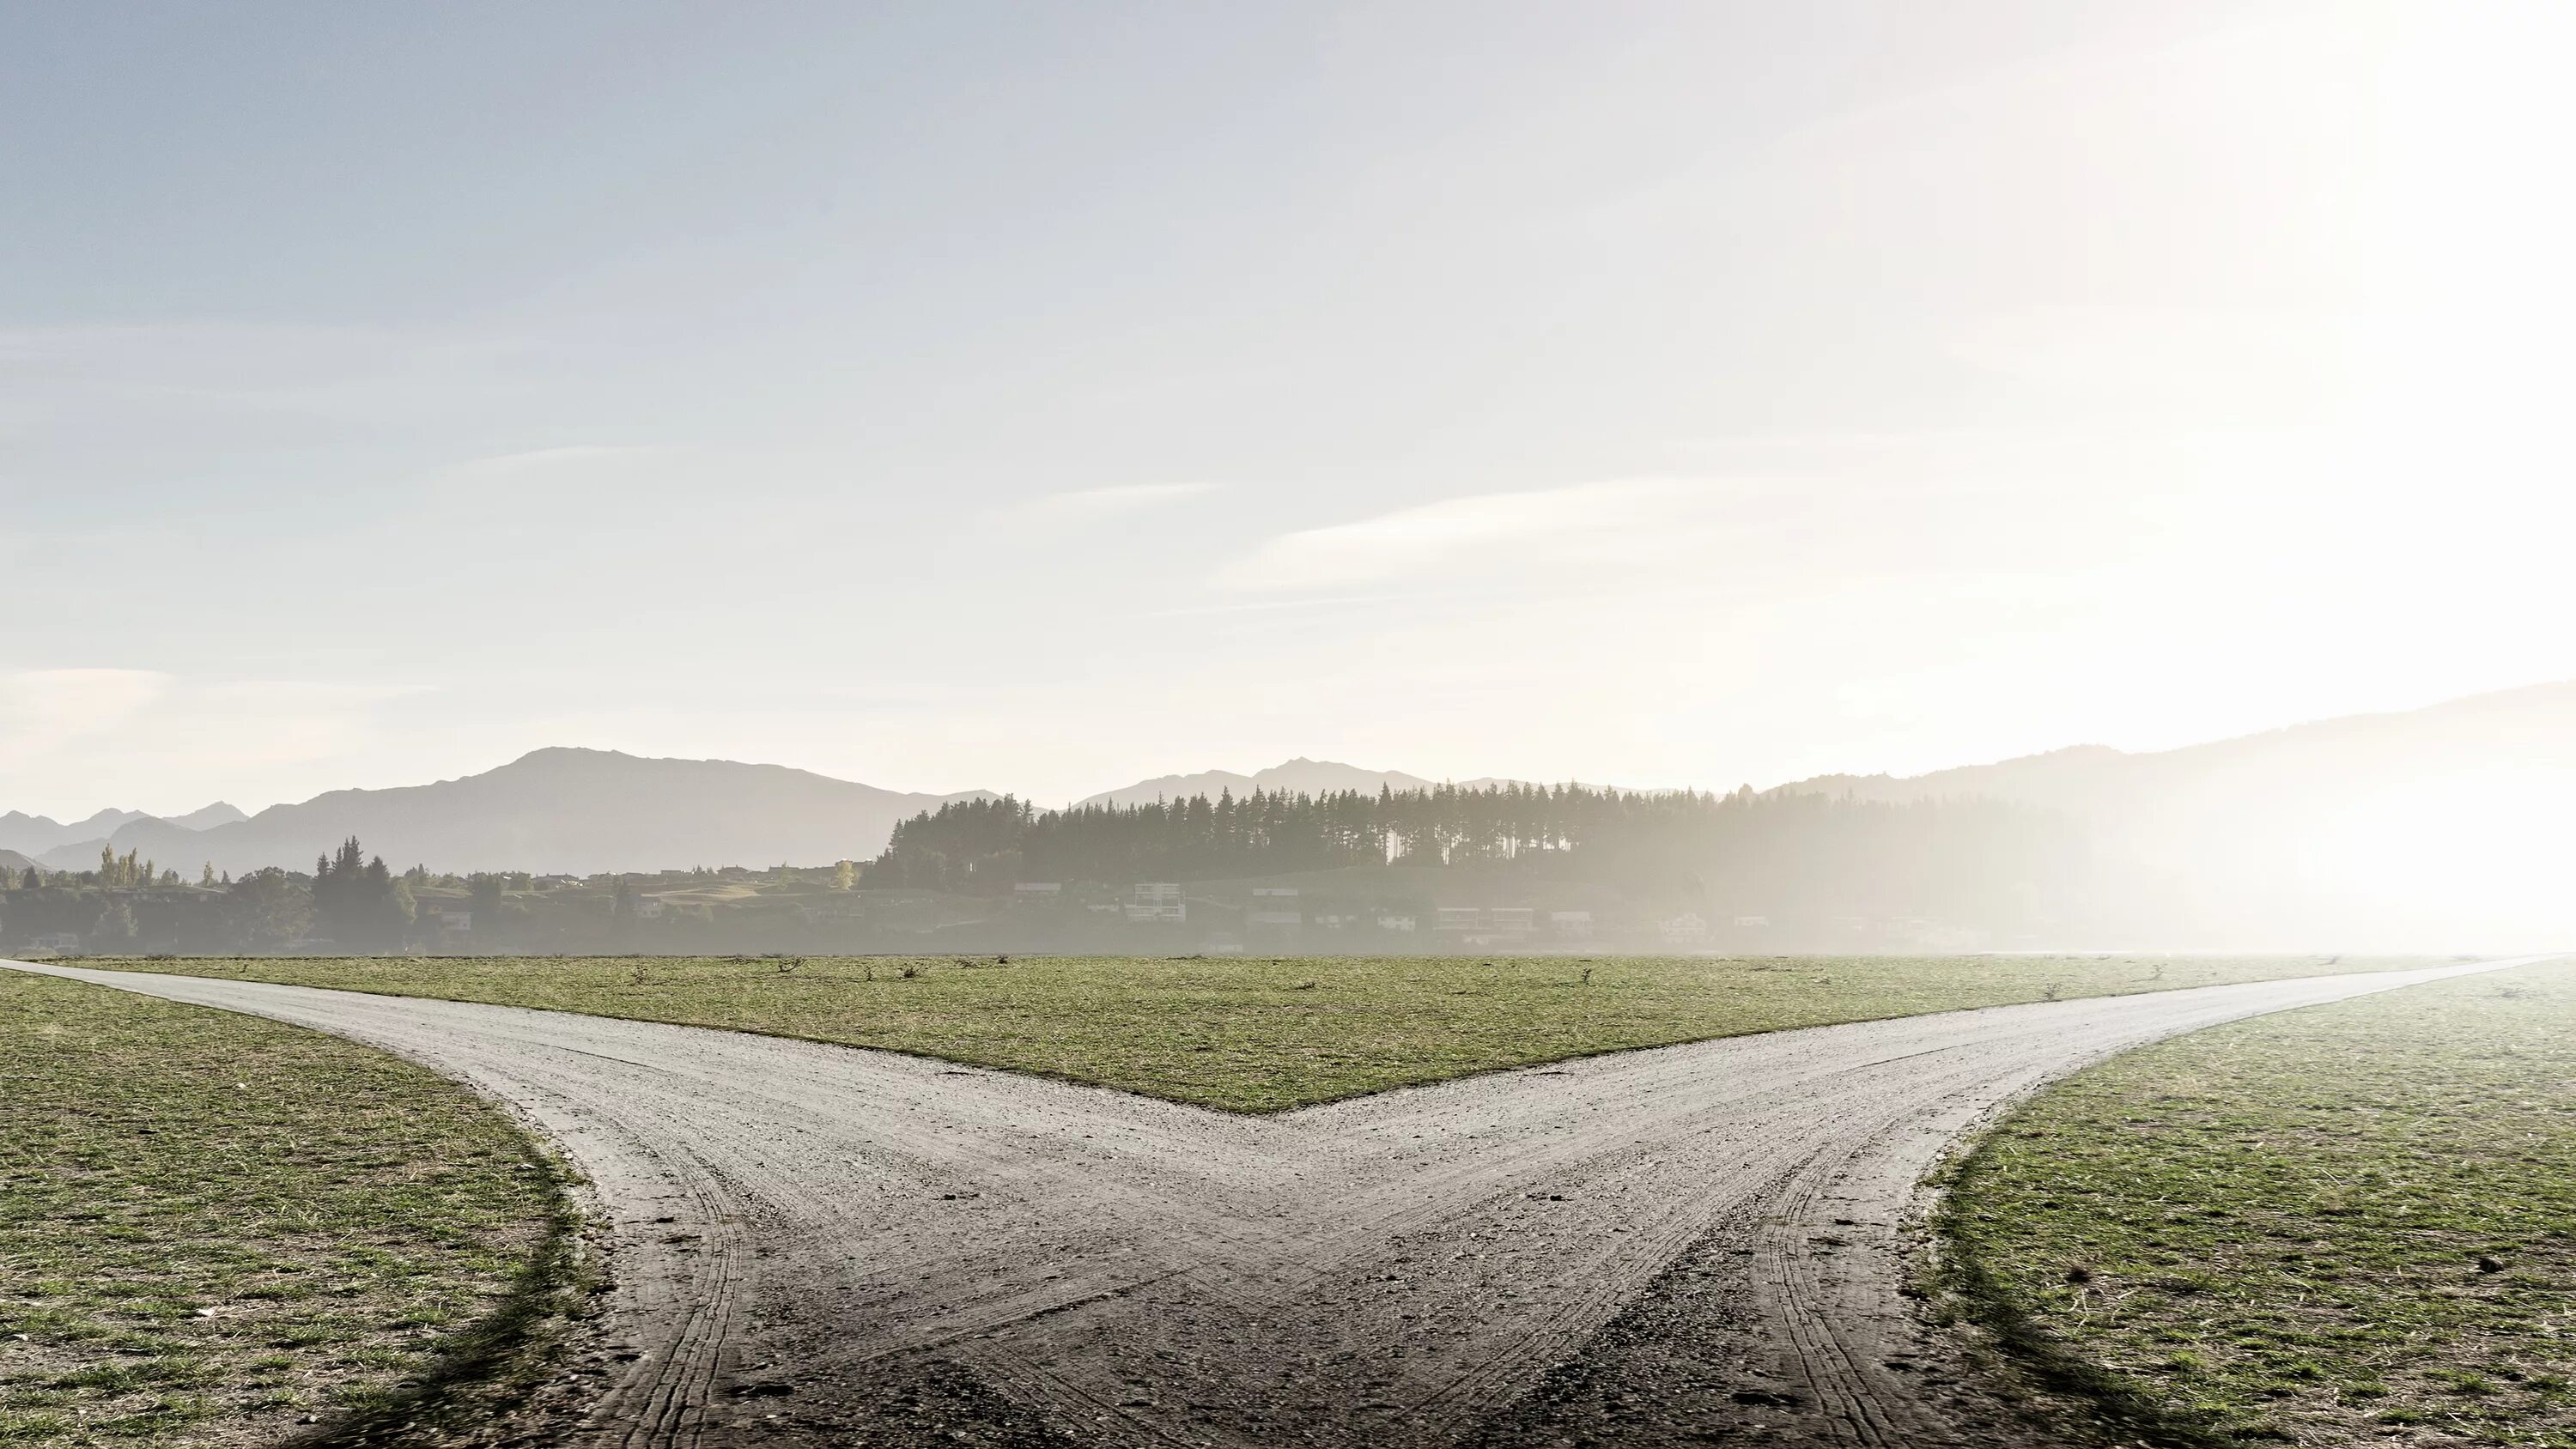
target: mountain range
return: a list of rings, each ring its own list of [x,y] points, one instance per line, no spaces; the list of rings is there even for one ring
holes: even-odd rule
[[[2058,811],[2082,821],[2115,880],[2154,881],[2203,921],[2240,923],[2247,939],[2277,934],[2285,922],[2316,931],[2367,920],[2379,938],[2562,940],[2575,933],[2576,822],[2576,680],[2464,698],[2416,710],[2343,717],[2167,751],[2133,754],[2092,745],[1914,777],[1824,776],[1781,789],[1889,802],[1982,796]]]
[[[227,803],[219,802],[184,815],[162,818],[131,810],[103,809],[87,819],[65,824],[41,815],[31,816],[15,810],[0,815],[0,851],[34,855],[72,846],[88,846],[92,853],[118,830],[132,823],[154,820],[192,830],[208,829],[248,818],[244,812]]]
[[[2459,699],[2412,711],[2347,716],[2161,752],[2133,754],[2100,746],[2080,746],[1990,764],[1949,769],[1914,777],[1828,775],[1780,787],[1782,793],[1823,793],[1881,802],[1974,797],[2013,801],[2119,827],[2119,834],[2140,847],[2226,852],[2249,837],[2273,849],[2281,831],[2350,826],[2359,812],[2429,830],[2495,829],[2497,820],[2441,819],[2442,810],[2477,800],[2479,812],[2531,819],[2534,806],[2576,792],[2576,680]]]
[[[110,811],[91,819],[126,816],[109,835],[54,847],[37,856],[47,870],[94,867],[101,849],[134,853],[191,877],[203,866],[235,874],[277,864],[299,868],[352,834],[399,869],[417,863],[442,872],[499,869],[577,873],[741,864],[817,863],[876,854],[898,820],[956,797],[896,792],[780,766],[707,760],[647,759],[613,751],[548,747],[481,774],[404,788],[341,790],[195,828],[181,820]]]
[[[2516,862],[2555,860],[2547,842],[2519,842],[2518,854],[2490,849],[2520,821],[2547,819],[2557,840],[2576,811],[2576,680],[2398,712],[2345,717],[2175,750],[2133,753],[2093,745],[1911,777],[1826,775],[1778,787],[1778,791],[1897,801],[1982,795],[2065,812],[2096,825],[2103,847],[2171,873],[2255,858],[2350,875],[2353,853],[2436,876],[2474,859],[2485,887],[2538,890]],[[549,747],[482,774],[405,788],[341,790],[248,815],[221,803],[173,820],[113,809],[69,825],[13,812],[0,816],[0,845],[57,870],[91,867],[102,847],[140,855],[193,876],[201,862],[234,874],[272,864],[299,867],[350,834],[397,866],[583,873],[727,864],[818,863],[875,856],[898,819],[985,791],[945,795],[893,791],[776,765],[637,757],[613,751]],[[1084,804],[1128,804],[1217,792],[1419,789],[1434,783],[1426,776],[1299,758],[1248,774],[1220,770],[1150,779],[1089,797]]]

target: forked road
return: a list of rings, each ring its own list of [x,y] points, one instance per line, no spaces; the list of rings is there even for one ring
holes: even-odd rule
[[[1896,1226],[1919,1179],[1947,1143],[2015,1094],[2108,1054],[2181,1031],[2514,962],[1976,1010],[1720,1040],[1401,1090],[1270,1118],[1250,1118],[908,1057],[722,1032],[497,1007],[174,976],[24,967],[152,995],[279,1018],[393,1049],[518,1108],[588,1174],[615,1229],[612,1358],[574,1442],[623,1448],[939,1440],[991,1444],[1450,1445],[1494,1437],[1517,1399],[1685,1258],[1709,1262],[1713,1245],[1741,1274],[1757,1373],[1807,1410],[1807,1437],[1861,1444],[1928,1444],[1967,1438],[1899,1358]]]

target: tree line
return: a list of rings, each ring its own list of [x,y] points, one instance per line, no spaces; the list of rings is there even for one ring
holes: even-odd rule
[[[91,952],[111,952],[154,942],[204,950],[257,950],[325,942],[338,949],[369,951],[397,949],[436,931],[420,919],[416,893],[435,878],[419,865],[398,875],[352,837],[318,859],[310,876],[274,866],[235,877],[206,865],[194,886],[183,885],[178,871],[105,849],[95,871],[0,870],[0,938],[20,942],[63,934],[75,937]],[[462,878],[437,878],[443,886],[464,886],[473,909],[498,914],[508,876],[479,874]]]
[[[2052,814],[1987,800],[1885,803],[1809,794],[1638,792],[1573,785],[1508,785],[1322,793],[1271,792],[1042,810],[1013,797],[950,802],[898,824],[885,851],[865,869],[862,885],[997,894],[1024,880],[1121,882],[1224,879],[1382,865],[1491,869],[1620,886],[1636,894],[1748,911],[1837,909],[1959,918],[1968,908],[1989,916],[2062,884],[2085,851],[2070,821]]]

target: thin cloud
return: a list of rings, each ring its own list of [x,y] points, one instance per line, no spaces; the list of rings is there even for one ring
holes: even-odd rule
[[[113,729],[170,693],[172,677],[157,671],[116,668],[65,668],[16,672],[0,677],[0,732],[4,732],[10,758],[32,758],[70,742]]]
[[[634,457],[651,453],[652,449],[638,446],[578,444],[510,452],[471,460],[452,466],[445,474],[452,480],[463,481],[480,478],[508,477],[558,467]]]
[[[1269,600],[1151,610],[1128,615],[1133,618],[1179,618],[1241,613],[1323,608],[1420,600],[1444,596],[1434,591],[1385,592],[1335,596]]]
[[[1558,566],[1629,562],[1669,555],[1679,529],[1696,535],[1721,522],[1712,513],[1720,492],[1706,482],[1648,479],[1593,483],[1546,490],[1472,495],[1280,536],[1221,569],[1214,580],[1222,588],[1256,592],[1348,587],[1435,574],[1481,573],[1544,561]]]
[[[1217,485],[1206,483],[1162,483],[1117,485],[1049,494],[995,509],[996,517],[1024,523],[1063,523],[1132,512],[1168,504],[1214,492]]]

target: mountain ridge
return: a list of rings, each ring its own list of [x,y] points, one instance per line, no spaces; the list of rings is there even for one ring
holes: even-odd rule
[[[1840,794],[1859,799],[1895,802],[1977,795],[2081,813],[2111,802],[2173,787],[2180,776],[2216,768],[2230,775],[2244,774],[2253,760],[2338,758],[2348,765],[2356,752],[2385,759],[2403,745],[2442,744],[2441,733],[2488,761],[2499,756],[2576,764],[2576,679],[2464,696],[2420,707],[2330,717],[2163,750],[2131,752],[2100,744],[2081,744],[1985,764],[1951,767],[1915,776],[1828,774],[1777,786],[1765,794]],[[2483,728],[2464,732],[2462,723]]]
[[[397,866],[569,873],[872,858],[900,818],[992,792],[897,792],[782,765],[647,757],[573,746],[545,746],[483,773],[409,786],[336,790],[246,816],[223,802],[172,820],[109,809],[71,826],[14,811],[0,817],[0,845],[52,870],[90,869],[103,849],[139,855],[192,876],[203,863],[234,874],[272,864],[297,868],[350,834]],[[1774,787],[1768,794],[1831,794],[1894,802],[1975,795],[2065,812],[2104,826],[2106,841],[2142,859],[2291,852],[2281,822],[2331,819],[2391,785],[2518,771],[2517,779],[2576,780],[2576,679],[2458,698],[2419,708],[2334,717],[2162,751],[2128,752],[2095,743],[1912,776],[1829,774]],[[1218,770],[1158,777],[1089,796],[1082,804],[1132,804],[1218,792],[1428,789],[1439,783],[1420,775],[1300,757],[1248,774]],[[36,851],[14,843],[7,830],[50,832],[56,844]],[[66,834],[101,821],[117,821],[110,834],[64,840]],[[1513,782],[1489,777],[1453,782],[1466,789]]]
[[[104,840],[70,844],[38,857],[47,868],[77,869],[93,864],[100,849],[134,853],[190,875],[203,865],[234,874],[276,864],[301,869],[313,856],[352,835],[400,869],[416,863],[441,871],[498,870],[569,873],[865,858],[880,850],[895,821],[952,799],[979,797],[986,792],[939,795],[891,791],[780,765],[645,757],[579,747],[551,746],[531,751],[493,770],[418,785],[334,790],[201,830],[150,817],[129,821]]]

